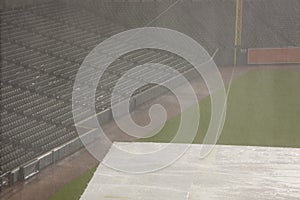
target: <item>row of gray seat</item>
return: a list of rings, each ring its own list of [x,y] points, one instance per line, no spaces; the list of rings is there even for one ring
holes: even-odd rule
[[[11,144],[13,143],[2,141],[1,139],[0,143],[1,147],[0,152],[1,155],[0,160],[0,167],[1,165],[0,171],[3,173],[16,167],[33,158],[34,158],[35,154],[33,151],[29,151],[20,146],[16,145]]]
[[[0,152],[12,151],[9,157],[11,161],[4,159],[1,165],[2,171],[9,170],[28,161],[34,157],[40,155],[77,137],[77,133],[74,128],[72,108],[72,91],[76,74],[85,56],[99,43],[108,37],[125,29],[117,23],[113,23],[104,17],[91,14],[87,11],[55,2],[38,6],[20,8],[15,10],[8,10],[1,13],[1,71],[1,138],[8,142],[8,147],[1,145]],[[148,62],[159,63],[172,66],[180,72],[188,70],[192,67],[185,60],[167,52],[150,49],[145,49],[133,52],[120,57],[110,65],[99,81],[95,97],[95,107],[98,112],[108,109],[111,105],[111,97],[112,89],[120,77],[124,75],[126,71]],[[160,68],[150,68],[135,75],[125,77],[128,81],[118,87],[116,103],[121,101],[131,88],[135,86],[137,82],[143,83],[156,79],[162,82],[173,76],[172,71],[166,71],[167,75],[160,76]],[[89,73],[80,75],[81,88],[90,87],[99,77],[90,77],[101,63],[96,59],[92,66],[89,66]],[[82,93],[82,97],[78,97],[78,101],[94,98],[91,94]],[[85,118],[89,114],[88,109],[83,109],[76,117]],[[135,95],[154,86],[148,84],[136,91]],[[110,57],[109,52],[113,52],[115,47],[108,47],[107,51],[99,54]],[[83,108],[91,105],[81,104]]]
[[[300,23],[299,25],[300,18],[299,14],[300,6],[300,2],[297,0],[282,1],[280,0],[274,0],[270,1],[245,1],[244,6],[244,15],[247,17],[244,17],[243,36],[243,46],[248,47],[266,48],[275,47],[285,47],[294,46],[298,47],[300,44]]]

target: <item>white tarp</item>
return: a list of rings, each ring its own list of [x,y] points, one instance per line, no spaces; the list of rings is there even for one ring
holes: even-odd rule
[[[270,200],[279,199],[300,200],[300,148],[286,148],[264,147],[242,146],[217,145],[211,154],[203,160],[199,159],[200,144],[193,144],[189,149],[179,160],[172,165],[161,170],[150,173],[135,175],[117,171],[100,164],[93,177],[80,200],[120,199],[145,200],[164,200],[168,199],[173,200],[217,200],[224,199],[237,200],[270,199]],[[146,143],[113,143],[118,147],[142,152],[146,149],[154,149],[158,146],[170,145],[170,144]],[[113,150],[107,153],[106,157],[118,157]],[[179,144],[171,144],[172,145],[181,145]]]

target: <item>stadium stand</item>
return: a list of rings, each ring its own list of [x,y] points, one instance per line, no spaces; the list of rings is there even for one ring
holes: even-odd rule
[[[217,65],[222,66],[227,66],[232,65],[234,44],[235,18],[235,0],[197,0],[185,2],[170,8],[167,13],[159,17],[159,20],[154,20],[150,25],[174,29],[189,35],[198,41],[212,55],[218,49],[218,53],[214,59]],[[263,1],[247,0],[243,0],[243,11],[242,42],[240,49],[244,49],[252,48],[299,47],[300,45],[300,19],[298,12],[300,8],[300,4],[298,0],[290,0],[286,2],[279,0],[267,0]],[[78,2],[81,6],[85,7],[98,15],[104,15],[113,22],[125,24],[129,28],[142,27],[155,18],[160,11],[166,9],[169,4],[158,2],[154,3],[148,2],[138,3],[140,2],[131,2],[99,3],[99,1],[90,1],[90,4],[82,4]],[[241,63],[246,65],[246,59]]]
[[[63,144],[77,137],[74,125],[71,106],[73,83],[80,64],[93,47],[108,37],[126,29],[105,19],[75,8],[56,3],[48,3],[28,8],[24,7],[1,11],[1,145],[1,171],[2,175]],[[137,65],[152,61],[164,63],[171,63],[177,71],[184,72],[192,67],[186,61],[167,52],[146,49],[122,56],[111,65],[99,83],[99,89],[96,94],[96,110],[101,111],[110,107],[110,95],[112,87],[123,73]],[[136,95],[152,87],[152,85],[147,85],[137,90]],[[126,91],[124,86],[124,90],[120,89],[120,100]],[[144,75],[140,80],[148,78],[145,70]]]
[[[300,17],[298,13],[300,8],[300,3],[296,0],[292,0],[283,2],[279,0],[265,1],[244,1],[244,13],[243,38],[245,38],[243,41],[243,46],[247,48],[253,48],[258,47],[262,48],[273,47],[289,47],[300,46]]]

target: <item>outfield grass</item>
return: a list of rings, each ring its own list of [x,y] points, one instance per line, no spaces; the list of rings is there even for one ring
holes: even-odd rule
[[[217,144],[240,145],[269,146],[284,147],[300,147],[300,70],[295,70],[291,71],[285,70],[267,70],[265,71],[251,71],[237,79],[232,84],[228,98],[227,113],[224,128]],[[160,132],[156,135],[150,138],[139,140],[147,142],[170,142],[177,130],[178,125],[180,121],[180,115],[168,121]],[[208,97],[200,102],[200,113],[201,111],[200,127],[193,143],[202,143],[204,137],[210,120],[210,98]]]
[[[233,82],[230,91],[228,101],[227,115],[224,128],[221,136],[218,142],[220,144],[243,145],[268,146],[285,147],[300,147],[300,70],[275,70],[269,71],[252,71],[242,76]],[[96,168],[93,168],[69,184],[64,187],[49,200],[78,200]],[[160,133],[150,138],[144,139],[139,141],[163,142],[167,142],[171,140],[178,127],[180,116],[177,116],[168,121]],[[210,118],[210,99],[206,98],[200,102],[201,115],[200,128],[196,137],[193,143],[201,143],[204,137]]]
[[[48,199],[51,200],[78,200],[86,187],[88,183],[92,177],[97,167],[94,167],[83,174],[77,178],[73,181],[63,187],[57,192],[52,196]]]

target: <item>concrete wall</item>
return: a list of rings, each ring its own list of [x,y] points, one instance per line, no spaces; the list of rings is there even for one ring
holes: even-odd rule
[[[33,176],[39,172],[39,161],[36,159],[25,165],[20,167],[19,174],[19,179],[21,180],[25,180],[31,177],[32,176]]]
[[[19,170],[20,172],[19,168],[12,170],[9,175],[9,179],[10,185],[14,184],[19,180],[20,180]]]
[[[52,151],[53,155],[53,162],[60,160],[66,157],[79,150],[83,145],[80,139],[78,138],[75,139],[67,143],[62,146],[57,148]]]
[[[39,162],[39,169],[42,169],[53,163],[53,156],[52,152],[49,152],[45,154],[38,158]]]

